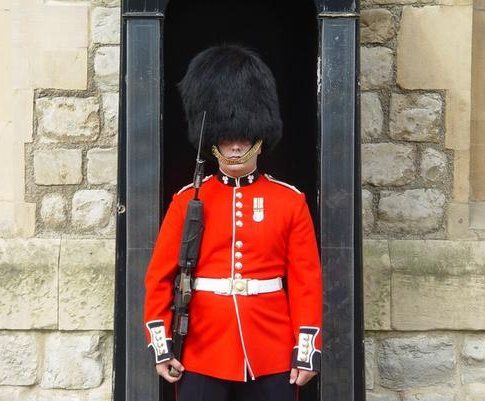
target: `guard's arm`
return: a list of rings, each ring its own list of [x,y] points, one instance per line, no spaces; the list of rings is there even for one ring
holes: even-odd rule
[[[153,351],[155,364],[166,361],[173,357],[172,348],[172,335],[171,331],[172,313],[171,309],[173,294],[174,279],[177,273],[177,264],[183,227],[184,215],[183,208],[177,195],[175,195],[164,217],[147,270],[145,278],[145,294],[144,313],[145,331],[149,347]]]
[[[288,238],[288,266],[287,275],[290,312],[295,338],[295,346],[293,351],[292,368],[296,368],[311,371],[320,371],[322,339],[321,335],[323,290],[321,267],[314,227],[305,197],[302,193],[299,200],[293,209],[292,221]]]

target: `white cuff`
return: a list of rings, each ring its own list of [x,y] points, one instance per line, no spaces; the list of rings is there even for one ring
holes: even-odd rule
[[[317,349],[315,345],[317,336],[320,330],[318,327],[304,326],[300,326],[298,342],[297,346],[294,347],[293,356],[292,367],[296,367],[300,369],[312,371],[320,371],[321,351]]]
[[[153,350],[155,357],[155,362],[160,363],[170,359],[174,356],[171,351],[171,338],[166,337],[165,329],[163,320],[154,320],[146,323],[146,327],[147,327],[150,333],[151,341],[148,346]]]

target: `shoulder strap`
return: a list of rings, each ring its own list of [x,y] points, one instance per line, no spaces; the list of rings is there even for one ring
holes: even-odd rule
[[[188,189],[193,187],[193,182],[181,188],[177,193],[177,195],[181,194],[183,192]],[[203,178],[202,182],[206,182],[208,180],[213,176],[211,175],[210,175]]]
[[[267,174],[264,174],[264,176],[270,181],[279,184],[288,188],[291,189],[299,194],[303,193],[300,191],[294,186],[282,181],[274,179],[271,175]]]

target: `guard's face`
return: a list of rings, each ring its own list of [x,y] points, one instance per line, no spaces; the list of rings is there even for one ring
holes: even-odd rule
[[[251,149],[253,143],[248,140],[237,140],[233,141],[223,140],[218,143],[218,148],[221,154],[227,158],[236,159],[242,156]],[[248,174],[256,168],[257,164],[257,157],[261,152],[261,148],[254,156],[244,163],[231,165],[227,164],[221,164],[219,161],[219,168],[228,175],[236,177]]]
[[[251,148],[252,144],[249,140],[239,140],[235,141],[221,140],[218,145],[219,150],[225,157],[235,159],[243,155]]]

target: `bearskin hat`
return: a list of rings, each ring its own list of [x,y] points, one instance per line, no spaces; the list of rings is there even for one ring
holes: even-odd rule
[[[263,140],[263,145],[271,150],[281,137],[282,129],[276,85],[273,74],[256,52],[237,44],[225,44],[217,46],[209,47],[196,55],[191,61],[184,77],[177,85],[181,96],[188,125],[188,139],[197,149],[203,112],[207,111],[204,129],[204,149],[207,153],[211,146],[222,140],[236,140],[247,139],[253,142],[259,139]]]

